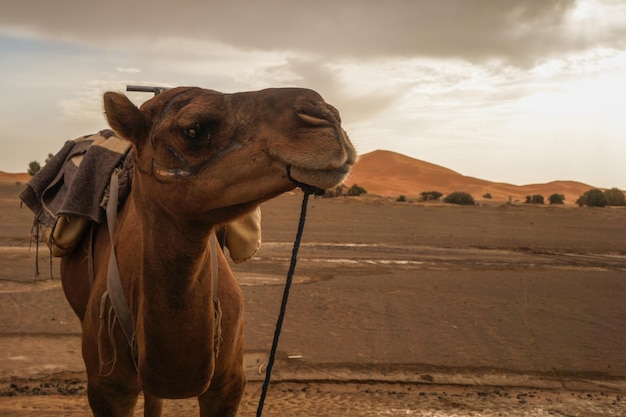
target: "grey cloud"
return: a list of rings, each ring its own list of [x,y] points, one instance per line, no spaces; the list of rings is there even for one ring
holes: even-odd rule
[[[391,1],[369,0],[323,0],[304,2],[289,0],[248,1],[244,0],[216,1],[181,1],[177,2],[140,0],[119,2],[88,2],[77,0],[41,2],[37,0],[9,0],[0,17],[0,28],[17,32],[29,31],[43,35],[112,46],[122,46],[125,37],[139,38],[147,42],[159,37],[201,40],[213,40],[244,49],[295,51],[334,57],[367,58],[387,56],[415,56],[454,57],[474,62],[492,58],[500,59],[519,65],[529,64],[557,50],[588,47],[586,38],[582,34],[569,35],[560,30],[563,20],[575,5],[575,0],[399,0]],[[616,33],[608,31],[605,42],[617,42]]]
[[[291,58],[283,66],[271,68],[269,72],[275,72],[282,78],[289,74],[286,78],[291,79],[293,85],[311,88],[319,92],[328,102],[342,110],[342,118],[350,124],[361,120],[368,119],[390,107],[393,103],[400,99],[407,90],[405,85],[399,84],[385,88],[374,86],[369,91],[356,94],[346,88],[346,84],[339,77],[339,73],[329,66],[322,60]]]

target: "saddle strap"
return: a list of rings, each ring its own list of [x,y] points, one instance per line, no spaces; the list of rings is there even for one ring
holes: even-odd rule
[[[135,337],[135,327],[133,318],[122,285],[115,252],[114,233],[116,229],[117,219],[117,213],[119,194],[119,183],[118,172],[115,170],[111,176],[109,191],[109,197],[106,209],[107,222],[111,245],[107,277],[107,292],[123,332],[131,348],[133,358],[136,358],[137,348]]]
[[[214,347],[215,357],[219,357],[219,350],[222,339],[221,334],[221,329],[222,311],[220,302],[218,296],[218,279],[219,275],[218,264],[218,246],[216,234],[212,232],[209,243],[211,254],[212,285],[215,322],[214,323]]]

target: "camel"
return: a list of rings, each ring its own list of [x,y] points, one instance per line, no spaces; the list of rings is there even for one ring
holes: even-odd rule
[[[243,364],[243,304],[242,293],[221,250],[210,241],[216,227],[253,210],[261,203],[304,183],[322,190],[342,183],[356,159],[355,151],[341,125],[339,113],[311,89],[284,88],[229,94],[193,87],[178,87],[159,94],[138,108],[124,94],[113,92],[104,93],[104,107],[108,123],[118,135],[132,142],[134,154],[133,180],[129,196],[117,209],[117,225],[111,239],[106,225],[98,225],[92,238],[94,280],[91,286],[86,278],[89,266],[84,242],[61,262],[62,284],[67,300],[82,323],[82,352],[88,378],[88,401],[94,416],[132,416],[138,396],[143,391],[146,416],[161,416],[162,400],[198,397],[200,416],[235,416],[245,387]],[[132,335],[127,337],[106,293],[110,254],[113,249],[133,325]]]

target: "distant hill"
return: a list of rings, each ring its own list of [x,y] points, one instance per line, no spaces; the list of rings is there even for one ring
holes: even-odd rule
[[[0,172],[0,183],[14,183],[18,182],[25,183],[29,181],[32,177],[29,174],[25,173],[8,173],[1,171]]]
[[[470,193],[475,199],[480,199],[487,193],[491,194],[493,200],[501,200],[524,201],[527,195],[541,194],[547,203],[550,195],[557,193],[565,195],[565,204],[573,204],[585,192],[594,187],[583,183],[572,181],[555,181],[544,184],[534,184],[519,186],[505,183],[493,182],[463,175],[450,169],[406,156],[398,153],[382,150],[377,150],[361,156],[346,182],[348,186],[356,183],[366,189],[368,193],[386,196],[396,196],[403,195],[417,198],[422,191],[439,191],[445,195],[455,191],[462,191]]]

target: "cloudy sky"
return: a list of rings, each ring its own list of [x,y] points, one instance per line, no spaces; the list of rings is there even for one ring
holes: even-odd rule
[[[179,1],[151,0],[99,1],[81,0],[0,0],[0,171],[24,173],[30,160],[42,161],[70,139],[105,128],[101,99],[103,91],[123,91],[127,84],[172,86],[195,85],[227,92],[254,90],[274,86],[297,86],[315,89],[341,111],[345,127],[360,153],[384,148],[447,167],[465,175],[514,184],[540,183],[555,180],[576,180],[600,187],[626,187],[626,1],[619,0],[267,0]],[[130,93],[137,105],[150,97],[147,93]]]

